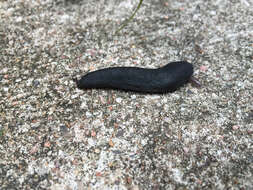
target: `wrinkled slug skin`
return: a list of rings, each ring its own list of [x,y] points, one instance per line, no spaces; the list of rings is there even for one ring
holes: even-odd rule
[[[132,91],[146,93],[160,93],[173,92],[181,86],[188,82],[193,73],[193,65],[185,61],[181,61],[179,62],[173,62],[166,65],[160,68],[156,69],[150,69],[134,67],[116,67],[108,68],[91,72],[85,75],[79,80],[77,82],[77,87],[81,89],[90,89],[94,88],[105,89],[115,89],[119,90]]]

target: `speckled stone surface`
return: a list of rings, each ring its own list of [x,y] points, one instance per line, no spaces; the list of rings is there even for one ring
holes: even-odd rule
[[[190,1],[176,0],[145,0],[134,19],[117,35],[113,35],[122,22],[128,18],[138,4],[138,0],[78,0],[73,1],[53,0],[0,0],[0,7],[0,184],[1,190],[20,189],[80,190],[85,189],[134,189],[253,189],[253,13],[251,0],[214,0],[210,1],[194,0]],[[188,84],[173,93],[160,95],[150,95],[110,90],[93,90],[83,91],[76,88],[73,78],[78,78],[90,71],[113,66],[134,66],[150,68],[160,67],[171,61],[186,60],[194,64],[194,75],[202,84],[202,88],[196,88]]]

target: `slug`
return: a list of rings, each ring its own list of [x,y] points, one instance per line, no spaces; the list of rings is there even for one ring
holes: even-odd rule
[[[145,93],[161,93],[172,92],[176,90],[183,85],[189,81],[193,73],[193,65],[185,61],[179,61],[170,63],[160,68],[155,69],[151,69],[134,67],[117,67],[107,68],[91,72],[83,76],[80,80],[76,80],[77,87],[80,89],[94,89],[92,88],[101,89],[114,89],[126,91],[131,91]]]

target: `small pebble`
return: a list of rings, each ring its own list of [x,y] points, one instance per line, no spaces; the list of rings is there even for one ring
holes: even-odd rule
[[[38,85],[39,87],[40,82],[38,80],[34,80],[33,82],[33,86],[37,87]]]
[[[237,125],[235,125],[231,128],[234,130],[238,130],[239,128],[239,126]]]
[[[123,102],[122,101],[122,98],[116,98],[116,102],[119,103]]]

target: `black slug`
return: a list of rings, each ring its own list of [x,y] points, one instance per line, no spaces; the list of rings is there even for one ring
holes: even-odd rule
[[[154,69],[150,69],[134,67],[117,67],[107,68],[91,72],[83,76],[80,80],[76,80],[77,86],[80,89],[90,89],[94,88],[103,89],[114,89],[128,91],[132,91],[144,93],[161,93],[172,92],[174,91],[189,81],[193,73],[193,65],[185,61],[179,61],[170,63],[160,68]]]

